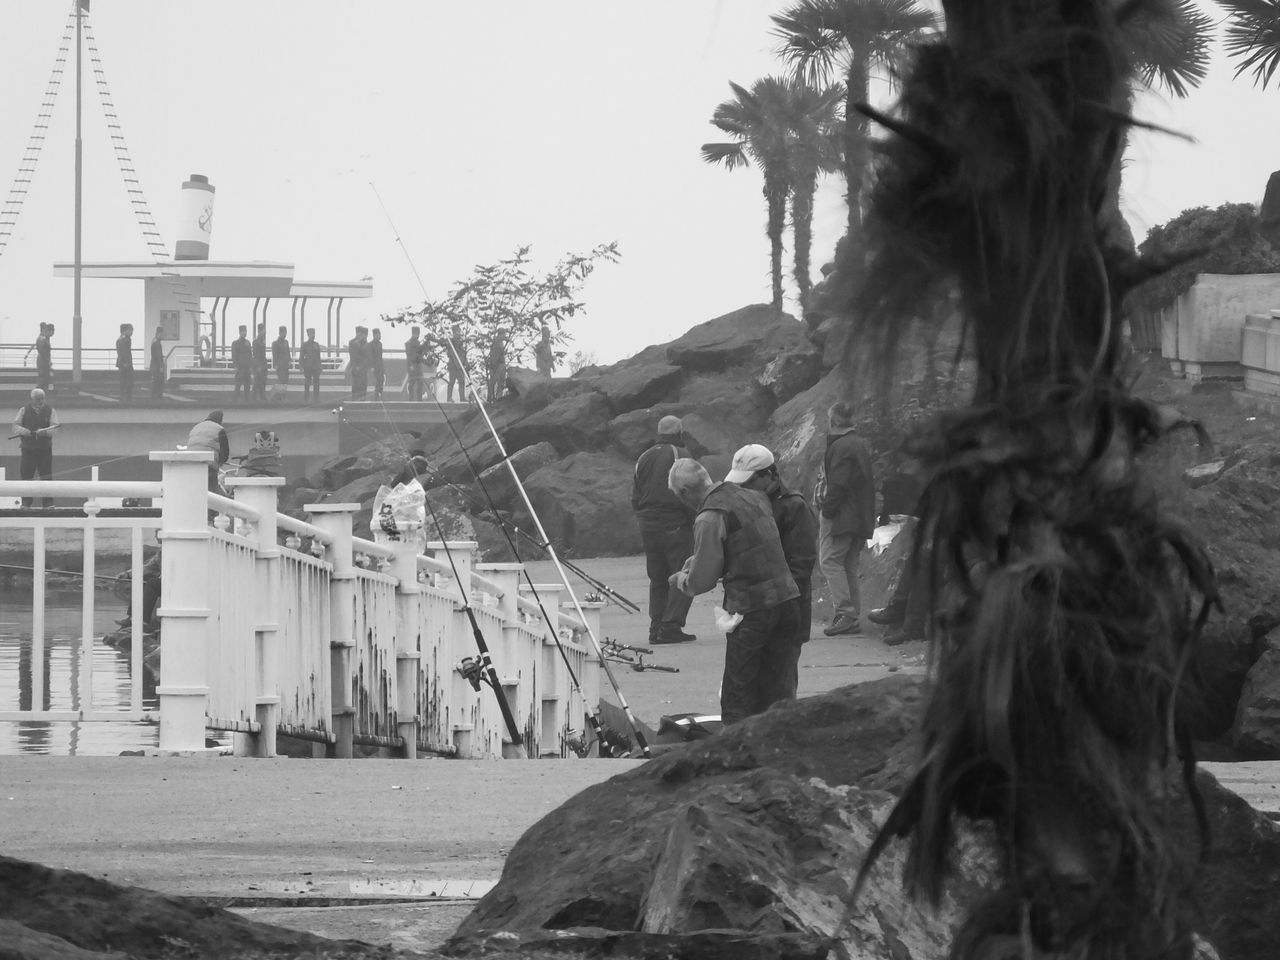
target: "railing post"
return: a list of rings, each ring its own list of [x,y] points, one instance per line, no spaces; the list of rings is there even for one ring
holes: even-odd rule
[[[353,757],[354,709],[352,682],[354,638],[353,633],[354,586],[355,578],[352,549],[352,530],[353,518],[360,505],[352,503],[321,503],[303,506],[314,525],[326,531],[333,540],[326,547],[325,559],[332,565],[330,587],[329,642],[331,679],[331,716],[335,743],[325,752],[336,759]]]
[[[412,536],[406,540],[389,544],[396,551],[387,573],[397,578],[396,595],[396,632],[395,636],[397,733],[403,740],[404,758],[416,759],[420,720],[419,714],[420,664],[420,588],[418,580],[417,559],[422,540]]]
[[[228,477],[225,481],[235,499],[256,510],[261,517],[256,526],[255,582],[253,587],[256,649],[255,678],[255,714],[260,730],[251,743],[243,742],[249,738],[237,735],[237,754],[271,757],[276,755],[276,737],[279,712],[280,625],[279,620],[280,598],[281,554],[277,539],[277,505],[279,488],[285,485],[284,477]]]
[[[586,649],[579,680],[584,700],[583,706],[586,713],[594,713],[599,704],[600,692],[600,660],[589,640],[582,638],[581,643]],[[579,601],[585,621],[598,641],[603,644],[601,617],[603,609],[606,605],[603,601]],[[572,609],[571,604],[564,605]]]
[[[162,463],[161,559],[161,598],[157,613],[161,622],[161,675],[157,690],[160,703],[159,750],[167,752],[203,751],[205,747],[205,725],[208,691],[207,645],[210,641],[209,550],[211,537],[207,521],[208,467],[214,456],[208,451],[151,451],[150,460]]]
[[[548,616],[545,621],[539,613],[537,619],[540,641],[538,645],[541,655],[539,716],[541,733],[540,756],[563,755],[565,745],[560,733],[565,728],[564,718],[567,714],[572,687],[568,679],[565,663],[558,645],[561,622],[559,595],[564,585],[558,582],[553,584],[536,584],[529,590],[530,598],[538,600]]]
[[[522,628],[519,615],[519,580],[522,563],[491,563],[476,565],[476,571],[495,582],[503,593],[497,603],[503,615],[502,642],[491,653],[501,682],[503,694],[518,722],[527,721],[530,710],[538,701],[539,694],[533,679],[539,677],[540,644],[533,648],[521,649],[520,641],[525,632]],[[540,743],[525,744],[528,755],[537,758],[540,754]],[[503,758],[518,756],[513,744],[509,752],[504,730]],[[535,737],[539,737],[538,728],[534,725]]]

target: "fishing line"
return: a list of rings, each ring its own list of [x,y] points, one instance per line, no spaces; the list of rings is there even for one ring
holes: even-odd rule
[[[599,642],[571,585],[554,547],[547,536],[540,519],[529,498],[527,492],[489,415],[486,407],[462,358],[449,338],[441,338],[446,350],[461,373],[463,383],[475,402],[497,446],[501,461],[505,463],[548,554],[554,565],[592,644],[601,666],[612,687],[644,757],[649,759],[652,755],[641,727],[625,698]],[[418,282],[425,300],[429,300],[430,296],[374,184],[369,183],[386,217],[397,242],[409,263]],[[440,406],[438,394],[434,400]]]

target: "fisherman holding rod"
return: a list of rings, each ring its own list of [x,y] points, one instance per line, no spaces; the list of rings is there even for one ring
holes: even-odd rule
[[[29,403],[20,408],[13,422],[13,435],[9,439],[20,439],[20,480],[29,481],[37,476],[46,481],[52,481],[52,434],[60,425],[56,412],[46,401],[44,390],[38,388],[31,390]],[[24,509],[32,507],[35,497],[22,497],[21,505]],[[46,508],[53,507],[53,498],[44,497],[41,504]]]

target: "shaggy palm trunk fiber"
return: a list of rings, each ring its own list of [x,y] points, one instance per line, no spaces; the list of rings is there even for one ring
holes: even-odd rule
[[[1128,393],[1118,311],[1126,289],[1152,269],[1114,239],[1113,169],[1123,145],[1130,73],[1120,29],[1140,4],[1097,0],[952,0],[945,2],[946,36],[919,49],[895,116],[872,115],[891,131],[880,158],[867,228],[871,255],[852,313],[890,351],[907,318],[922,317],[946,290],[957,291],[979,378],[972,406],[940,417],[915,440],[930,473],[917,544],[931,573],[934,686],[924,722],[921,764],[867,857],[864,872],[891,836],[909,839],[908,888],[936,899],[946,872],[955,817],[991,822],[1003,862],[1003,886],[970,915],[952,950],[955,957],[1179,958],[1192,955],[1190,876],[1196,852],[1172,848],[1166,822],[1170,790],[1194,791],[1192,750],[1182,720],[1191,650],[1216,595],[1212,568],[1199,544],[1165,515],[1136,462],[1137,453],[1171,427],[1170,417]]]

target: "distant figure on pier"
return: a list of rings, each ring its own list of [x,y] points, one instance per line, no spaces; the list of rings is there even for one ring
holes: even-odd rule
[[[41,480],[48,481],[52,480],[52,433],[60,426],[55,410],[46,403],[44,390],[37,388],[31,391],[29,403],[20,408],[12,424],[14,434],[20,441],[20,480],[29,481],[39,475]],[[34,503],[34,497],[22,497],[21,504],[23,508],[30,508]],[[53,498],[42,498],[42,507],[53,507]]]
[[[419,401],[423,398],[423,370],[424,356],[426,347],[420,338],[421,330],[419,326],[412,326],[409,339],[405,342],[405,352],[407,369],[406,386],[410,400]]]
[[[278,331],[278,336],[271,346],[272,364],[276,374],[277,380],[281,385],[287,385],[289,381],[289,375],[292,364],[292,353],[287,337],[287,330],[286,326],[279,326]]]
[[[186,449],[191,450],[202,450],[211,452],[215,457],[208,469],[208,488],[210,492],[220,493],[219,468],[229,460],[229,442],[223,423],[223,412],[215,409],[203,420],[193,426],[186,441]]]
[[[300,350],[300,365],[304,382],[304,403],[311,400],[314,392],[314,399],[319,401],[319,383],[322,364],[320,345],[315,341],[315,328],[307,328],[306,333],[306,339]]]
[[[243,399],[247,402],[250,398],[251,389],[252,347],[247,337],[247,326],[241,324],[238,328],[239,336],[231,345],[231,358],[234,371],[235,381],[234,398],[240,400],[243,393]]]
[[[369,347],[366,328],[358,325],[355,329],[355,335],[348,345],[348,373],[352,387],[352,399],[362,400],[367,396],[369,364]]]
[[[161,326],[157,324],[150,347],[149,370],[151,378],[151,395],[154,400],[160,398],[163,394],[166,379],[165,358],[162,337],[163,330]]]
[[[263,402],[267,401],[266,384],[268,372],[268,356],[265,324],[259,324],[252,345],[252,369],[253,399]]]
[[[448,381],[446,391],[446,401],[451,400],[456,386],[458,402],[463,402],[466,398],[466,345],[460,323],[453,323],[451,329],[451,335],[448,341]]]
[[[494,402],[502,396],[505,391],[506,371],[506,357],[504,344],[500,334],[495,333],[489,348],[486,375],[486,390],[488,402]]]
[[[535,346],[535,359],[536,373],[549,378],[553,375],[556,359],[552,348],[551,333],[550,328],[544,324],[541,328],[539,341]]]
[[[47,391],[51,389],[53,377],[51,353],[51,340],[54,330],[54,324],[41,322],[39,328],[40,332],[37,338],[24,356],[24,364],[32,351],[36,352],[37,388]]]
[[[116,359],[115,364],[120,376],[120,400],[124,403],[131,402],[132,396],[134,372],[131,337],[134,329],[130,323],[120,324],[120,336],[116,342]]]
[[[371,372],[373,381],[374,395],[375,400],[382,400],[383,396],[386,376],[383,355],[383,346],[380,329],[374,329],[372,333],[372,340],[368,345]]]
[[[426,399],[437,400],[440,377],[439,370],[439,358],[436,348],[436,344],[424,342],[422,355],[423,359],[423,379],[424,395]]]

